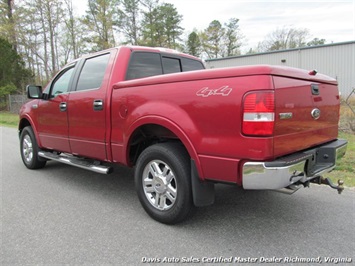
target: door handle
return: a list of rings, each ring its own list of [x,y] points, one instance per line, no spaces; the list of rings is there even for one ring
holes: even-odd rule
[[[93,104],[93,108],[95,111],[99,111],[103,110],[104,105],[103,104],[103,100],[99,99],[100,100],[94,100]]]
[[[62,102],[59,104],[59,108],[61,112],[63,112],[67,110],[67,103],[66,102]]]

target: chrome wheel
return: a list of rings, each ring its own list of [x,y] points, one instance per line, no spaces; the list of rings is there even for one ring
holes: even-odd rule
[[[26,167],[30,169],[37,169],[42,168],[46,165],[46,161],[39,158],[38,155],[39,148],[33,131],[31,127],[27,126],[28,127],[23,128],[20,135],[20,151],[22,160]]]
[[[158,160],[153,160],[147,164],[143,171],[142,182],[144,193],[150,204],[154,207],[159,210],[167,210],[171,208],[174,204],[176,200],[177,192],[177,183],[173,172],[169,166],[165,162]]]
[[[192,200],[190,157],[183,145],[177,142],[171,143],[170,142],[153,144],[142,151],[137,160],[135,172],[135,184],[138,196],[141,203],[146,212],[153,218],[158,221],[167,224],[175,224],[184,220],[191,212],[193,208]]]
[[[25,135],[23,139],[22,151],[23,155],[24,158],[27,163],[31,163],[33,159],[33,146],[32,141],[29,135]]]

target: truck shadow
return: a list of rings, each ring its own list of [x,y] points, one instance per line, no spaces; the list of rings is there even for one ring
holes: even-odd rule
[[[294,195],[288,195],[270,191],[246,191],[239,187],[228,185],[216,184],[215,188],[216,192],[216,196],[215,203],[209,207],[196,208],[191,218],[178,226],[185,227],[194,226],[199,224],[208,222],[212,227],[214,225],[219,226],[227,220],[235,225],[239,223],[249,223],[256,220],[261,221],[269,221],[277,224],[286,222],[290,224],[295,224],[311,217],[312,213],[308,213],[307,217],[298,215],[306,210],[309,202],[309,194],[303,188]],[[85,190],[92,195],[97,196],[102,200],[106,200],[110,204],[115,204],[119,206],[123,204],[135,205],[129,207],[134,208],[138,207],[136,211],[143,212],[136,194],[134,183],[134,174],[133,170],[123,166],[114,165],[114,172],[109,175],[102,175],[74,167],[55,162],[49,162],[45,168],[40,171],[46,172],[46,177],[56,182],[69,186],[73,189]],[[146,219],[151,219],[147,215]]]
[[[216,186],[216,199],[213,205],[201,208],[196,208],[194,213],[185,222],[172,226],[162,224],[150,218],[145,212],[141,206],[135,191],[133,170],[125,167],[115,166],[113,175],[102,175],[54,162],[49,162],[45,168],[38,171],[39,178],[44,179],[54,187],[61,187],[61,190],[70,190],[70,195],[80,194],[80,201],[92,202],[90,214],[98,215],[94,218],[104,224],[111,224],[111,232],[116,232],[116,225],[132,232],[140,239],[140,245],[153,248],[149,252],[155,253],[154,246],[173,244],[177,249],[179,246],[201,248],[190,252],[206,255],[213,251],[213,247],[219,246],[219,250],[224,250],[223,254],[233,256],[240,245],[246,245],[241,249],[255,255],[255,247],[260,247],[260,243],[264,243],[260,252],[270,252],[278,255],[286,240],[289,254],[293,249],[293,241],[301,245],[307,241],[316,245],[320,235],[324,241],[334,242],[340,232],[346,231],[344,223],[334,224],[336,220],[346,221],[347,211],[340,209],[337,199],[337,193],[325,188],[315,186],[310,189],[301,189],[293,195],[288,195],[270,191],[246,191],[238,187],[218,184]],[[76,208],[81,219],[87,221],[88,217],[80,202]],[[325,214],[325,207],[339,210],[334,216]],[[334,230],[324,234],[322,227],[330,228],[335,226]],[[155,232],[156,238],[150,238],[151,232]],[[102,209],[108,210],[102,218]],[[176,253],[168,253],[173,257]],[[351,239],[351,234],[346,236]],[[270,246],[264,245],[270,242]],[[346,191],[342,197],[346,196]],[[209,247],[207,251],[204,247]]]

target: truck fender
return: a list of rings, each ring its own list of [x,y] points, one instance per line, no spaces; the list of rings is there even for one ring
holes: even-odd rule
[[[175,123],[163,117],[153,116],[147,116],[139,119],[134,122],[130,127],[128,131],[128,136],[132,136],[135,131],[140,127],[149,124],[153,124],[158,125],[164,127],[174,133],[179,139],[183,144],[187,150],[191,158],[191,183],[192,193],[194,205],[198,207],[202,207],[210,205],[214,203],[215,196],[214,189],[214,183],[209,182],[204,180],[202,173],[202,169],[200,165],[196,150],[188,137],[182,129]],[[125,149],[125,154],[128,154],[130,139],[126,142]]]
[[[189,138],[183,130],[177,124],[170,120],[164,117],[155,115],[146,115],[148,116],[141,117],[132,123],[129,128],[126,132],[127,140],[125,141],[124,150],[125,154],[128,156],[130,142],[134,132],[142,126],[151,124],[161,126],[169,130],[176,135],[183,144],[188,152],[191,158],[197,162],[197,167],[199,175],[203,178],[203,174],[202,169],[198,167],[200,165],[198,156],[193,144]]]
[[[24,116],[20,118],[20,120],[18,128],[18,132],[19,136],[20,136],[22,129],[27,126],[31,126],[33,130],[39,149],[40,148],[42,147],[36,126],[32,119],[30,115],[25,114]]]

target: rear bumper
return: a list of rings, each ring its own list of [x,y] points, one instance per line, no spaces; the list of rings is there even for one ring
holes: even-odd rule
[[[336,165],[337,161],[345,155],[348,141],[339,139],[329,143],[301,152],[286,156],[270,162],[246,162],[243,166],[243,189],[259,190],[268,189],[273,190],[288,187],[297,182],[304,183],[314,178],[332,170]]]

